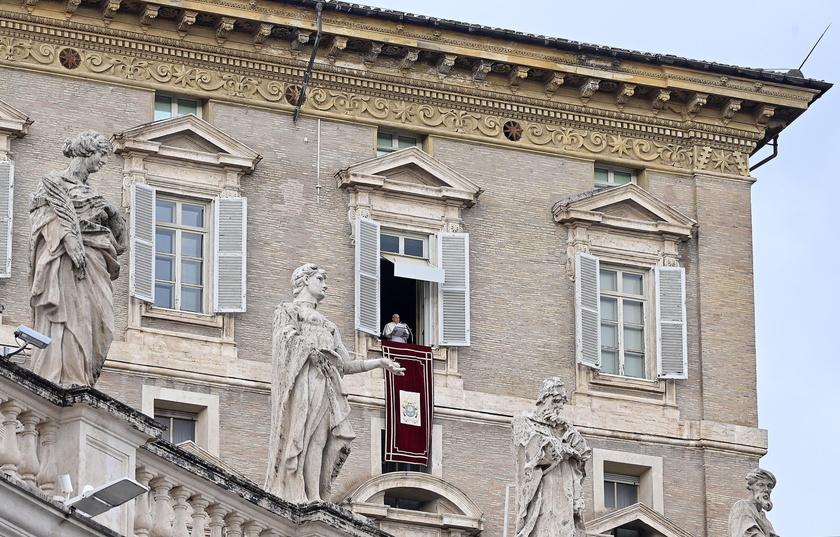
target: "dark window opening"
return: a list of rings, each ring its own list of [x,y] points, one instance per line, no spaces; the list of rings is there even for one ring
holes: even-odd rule
[[[416,280],[394,276],[394,264],[384,259],[380,261],[380,312],[382,317],[380,321],[380,330],[390,321],[394,313],[399,314],[402,322],[408,325],[412,332],[414,339],[408,342],[416,344],[426,344],[425,332],[421,322],[422,318],[422,295],[424,282]]]
[[[196,441],[196,427],[197,415],[193,413],[167,409],[155,409],[154,420],[168,428],[157,437],[175,444],[178,444],[185,441]]]
[[[423,511],[423,503],[419,501],[415,500],[394,497],[385,495],[384,498],[384,504],[390,507],[409,510],[419,511]]]
[[[604,490],[604,506],[607,508],[616,508],[620,509],[634,504],[638,502],[639,477],[619,474],[605,473]]]
[[[381,470],[382,474],[396,472],[419,472],[426,473],[428,468],[424,465],[400,462],[393,462],[385,461],[385,454],[386,442],[385,431],[381,430]],[[412,509],[409,507],[401,507],[399,508]],[[390,505],[393,507],[400,507],[396,505]],[[386,505],[387,503],[387,497],[386,495]]]

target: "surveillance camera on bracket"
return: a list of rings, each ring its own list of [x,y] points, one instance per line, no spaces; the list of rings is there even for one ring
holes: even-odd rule
[[[21,325],[14,331],[14,336],[26,343],[42,349],[51,343],[51,338],[48,337],[38,332],[23,325]]]

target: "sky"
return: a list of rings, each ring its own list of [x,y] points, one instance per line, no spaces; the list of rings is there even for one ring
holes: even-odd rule
[[[840,121],[840,87],[833,88],[779,136],[779,156],[753,172],[753,214],[757,355],[760,427],[769,430],[769,453],[761,459],[761,466],[776,474],[778,483],[773,493],[774,508],[768,516],[778,534],[787,537],[840,537],[840,517],[836,516],[837,488],[840,481],[840,400],[838,347],[825,343],[826,333],[839,335],[840,285],[827,277],[840,263],[836,234],[840,229],[840,172],[831,159],[840,149],[840,135],[832,121]],[[840,0],[811,0],[800,4],[789,0],[708,0],[697,3],[635,3],[623,1],[563,2],[556,0],[520,0],[516,2],[477,0],[374,0],[360,4],[623,49],[666,54],[745,67],[786,70],[799,67],[828,24],[835,22],[802,68],[805,77],[840,84]],[[766,147],[752,159],[753,164],[772,152]]]

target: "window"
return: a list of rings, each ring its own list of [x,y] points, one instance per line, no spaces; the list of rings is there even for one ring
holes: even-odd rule
[[[646,378],[646,318],[647,306],[645,274],[625,269],[601,267],[600,271],[601,353],[601,372],[611,374],[642,378]]]
[[[157,197],[156,204],[155,246],[155,281],[154,306],[163,308],[200,313],[207,311],[206,276],[207,262],[205,258],[210,231],[208,216],[209,204],[171,198]]]
[[[7,278],[11,276],[12,249],[12,239],[13,235],[12,218],[14,203],[14,165],[12,161],[4,160],[0,160],[0,278]]]
[[[163,432],[159,437],[174,444],[178,444],[185,441],[196,441],[196,424],[198,417],[197,413],[186,412],[163,408],[156,408],[154,412],[154,420],[167,427],[167,431]]]
[[[405,148],[419,146],[421,145],[421,139],[416,135],[384,131],[377,131],[377,156],[381,156],[394,151]]]
[[[201,118],[201,110],[200,101],[195,99],[163,94],[156,94],[154,106],[154,121],[160,120],[182,115],[193,114]]]
[[[386,461],[385,458],[386,445],[385,430],[382,428],[380,437],[381,467],[381,472],[382,474],[394,472],[428,472],[429,467],[421,464],[416,464],[401,462]]]
[[[219,197],[204,201],[172,196],[145,184],[132,183],[130,288],[132,296],[153,304],[155,307],[192,313],[229,312],[245,311],[245,255],[247,200],[243,198],[229,198]]]
[[[580,252],[576,253],[576,335],[578,362],[607,374],[649,379],[653,374],[646,357],[651,355],[647,347],[653,339],[646,328],[651,323],[650,303],[655,301],[655,342],[657,363],[656,376],[660,378],[687,378],[686,324],[685,315],[685,274],[682,268],[657,266],[647,270],[606,265],[601,269],[599,257]],[[653,277],[653,299],[648,299],[647,282]]]
[[[625,508],[638,502],[638,491],[640,480],[638,476],[610,473],[604,472],[604,506],[609,509],[614,508]]]
[[[633,170],[599,165],[596,165],[594,171],[594,187],[598,189],[630,183],[636,183],[636,175]]]
[[[430,345],[469,346],[469,306],[468,235],[463,233],[439,233],[422,238],[387,230],[381,233],[379,222],[359,217],[356,222],[356,328],[377,337],[383,325],[389,321],[392,314],[399,313],[403,321],[411,327],[417,344]],[[436,246],[434,258],[426,245],[431,243]],[[387,248],[383,254],[382,245]]]

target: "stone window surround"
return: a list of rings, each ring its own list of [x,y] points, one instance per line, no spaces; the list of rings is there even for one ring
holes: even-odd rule
[[[220,451],[220,405],[218,395],[201,393],[143,384],[141,409],[144,414],[154,417],[155,408],[169,408],[173,410],[184,410],[197,413],[196,430],[196,439],[195,443],[217,457]]]
[[[593,504],[595,516],[599,516],[608,511],[604,504],[604,475],[605,471],[640,477],[638,500],[660,514],[664,514],[663,461],[662,457],[644,455],[625,452],[594,448],[592,453],[593,469]]]

